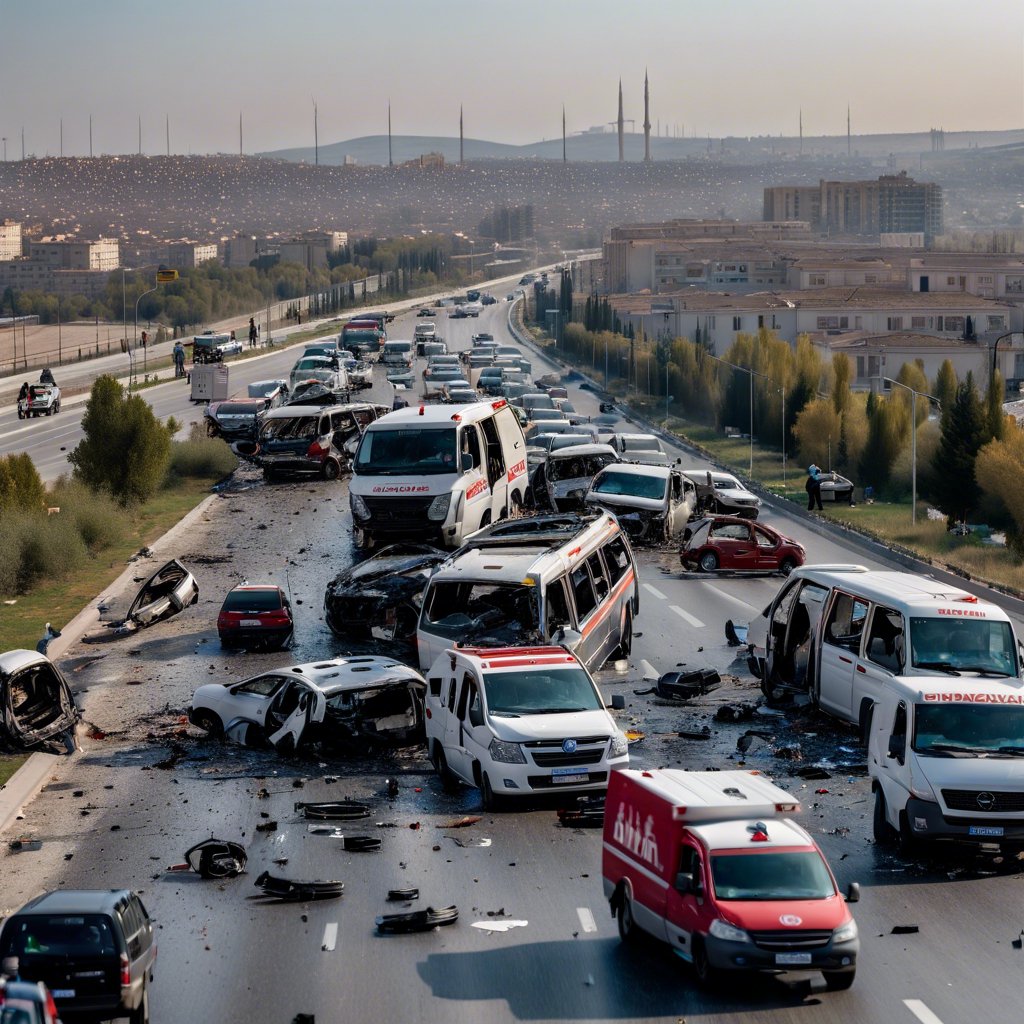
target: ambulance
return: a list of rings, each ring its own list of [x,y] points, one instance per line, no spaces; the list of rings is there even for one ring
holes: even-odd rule
[[[1024,848],[1024,683],[1014,678],[951,677],[892,680],[883,689],[873,710],[868,746],[868,765],[874,793],[874,836],[880,845],[898,842],[904,853],[914,854],[930,840],[951,840],[974,844],[992,844],[1018,851]]]
[[[821,971],[828,990],[848,989],[854,981],[859,944],[857,928],[847,904],[859,900],[859,886],[852,882],[844,898],[814,839],[787,816],[800,811],[798,800],[754,771],[623,770],[611,774],[606,800],[602,865],[603,886],[623,942],[634,941],[640,929],[668,943],[681,958],[691,963],[699,982],[711,985],[729,971]]]

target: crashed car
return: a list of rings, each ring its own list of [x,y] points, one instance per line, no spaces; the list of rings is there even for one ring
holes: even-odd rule
[[[777,572],[786,577],[806,559],[805,549],[797,542],[766,525],[751,523],[748,519],[737,516],[722,515],[710,517],[692,522],[685,531],[680,556],[683,567],[708,572],[722,571],[745,572]]]
[[[29,385],[26,396],[18,401],[17,406],[19,419],[23,419],[43,415],[49,416],[59,412],[61,403],[61,391],[55,384],[40,383]]]
[[[93,643],[116,639],[173,616],[198,601],[199,587],[194,575],[178,560],[174,559],[165,563],[145,581],[132,602],[123,618],[106,624],[103,630],[84,636],[82,642]]]
[[[426,582],[433,570],[447,558],[447,554],[429,545],[408,543],[390,545],[381,549],[379,553],[343,572],[328,584],[324,600],[325,618],[330,629],[337,635],[348,638],[407,641],[414,641]]]
[[[616,515],[632,541],[662,543],[680,536],[696,506],[696,491],[693,483],[676,468],[624,462],[606,467],[594,479],[585,497],[585,505],[609,510]]]
[[[354,362],[349,368],[348,366],[349,385],[352,390],[362,390],[370,388],[373,383],[373,371],[372,364],[364,360]]]
[[[607,466],[620,461],[617,453],[608,445],[582,443],[563,447],[553,447],[544,461],[536,470],[531,481],[531,491],[536,507],[560,512],[583,511],[586,494],[594,477]],[[559,439],[574,435],[562,435]]]
[[[724,514],[734,514],[756,519],[761,505],[761,499],[747,489],[733,474],[721,471],[696,468],[683,470],[684,474],[694,482],[701,504],[709,510]]]
[[[220,437],[229,443],[240,440],[252,439],[257,431],[259,419],[271,406],[267,399],[243,397],[208,403],[204,413],[204,419],[207,435],[212,438]]]
[[[425,679],[413,669],[388,657],[358,656],[305,664],[269,671],[237,683],[209,683],[196,689],[189,721],[210,734],[250,745],[269,745],[284,753],[309,745],[363,748],[412,746],[422,740]]]
[[[0,655],[0,751],[18,752],[46,746],[73,752],[75,748],[74,731],[80,715],[68,684],[56,666],[44,655],[29,650],[12,650]]]
[[[270,379],[253,382],[247,385],[247,395],[251,398],[264,398],[268,400],[272,409],[280,405],[288,398],[289,388],[286,380],[279,378],[277,379]]]

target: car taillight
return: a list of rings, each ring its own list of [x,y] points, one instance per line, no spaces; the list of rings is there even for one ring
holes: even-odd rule
[[[130,962],[127,954],[122,952],[120,955],[120,984],[122,988],[127,988],[131,986]]]
[[[230,618],[228,614],[224,612],[220,612],[218,616],[217,622],[218,628],[228,625],[230,621]]]

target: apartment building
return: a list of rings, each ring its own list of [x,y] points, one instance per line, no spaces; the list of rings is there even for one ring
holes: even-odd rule
[[[186,241],[168,243],[165,265],[173,269],[185,269],[194,268],[205,262],[216,261],[219,257],[217,243],[201,243]]]
[[[22,242],[22,223],[6,219],[0,223],[0,261],[10,260],[19,258],[23,255]]]
[[[984,255],[943,253],[912,257],[907,271],[910,291],[924,293],[968,293],[1019,304],[1024,303],[1024,261],[1018,257],[1004,254],[989,254]]]

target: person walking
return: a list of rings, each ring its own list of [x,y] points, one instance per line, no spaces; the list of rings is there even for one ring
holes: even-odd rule
[[[812,463],[808,469],[808,477],[805,486],[808,496],[807,510],[814,510],[816,504],[817,510],[823,511],[821,499],[821,479],[819,467]]]
[[[250,348],[254,348],[257,346],[258,334],[258,330],[254,318],[251,317],[249,321],[249,344]]]
[[[180,340],[177,340],[173,348],[173,359],[175,370],[175,377],[179,378],[185,375],[184,364],[184,356],[185,358],[184,348]]]

